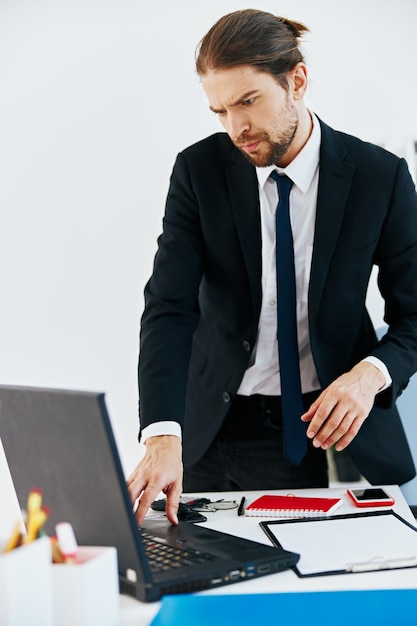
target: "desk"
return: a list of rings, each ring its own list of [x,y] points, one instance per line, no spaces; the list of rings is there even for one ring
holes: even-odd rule
[[[317,591],[410,588],[417,588],[417,568],[376,572],[299,579],[292,570],[203,592],[202,595],[269,593],[303,591]],[[211,528],[257,541],[261,543],[269,544],[267,537],[259,526],[259,521],[264,518],[237,516],[237,509],[218,511],[214,513],[207,513],[208,521],[202,524]],[[144,604],[126,596],[120,596],[120,626],[148,626],[159,609],[159,603]],[[343,505],[337,510],[337,514],[354,513],[359,511],[348,498],[346,491],[347,484],[329,489],[312,489],[297,490],[297,494],[309,496],[337,496],[343,498]],[[398,486],[385,486],[396,500],[394,510],[413,525],[417,524]],[[214,500],[223,497],[240,501],[241,496],[245,495],[248,503],[263,493],[263,491],[247,492],[209,493],[204,495]],[[268,491],[268,493],[285,494],[285,491]],[[364,511],[376,509],[369,508]]]
[[[204,595],[243,594],[345,590],[378,589],[404,589],[417,588],[417,568],[410,569],[300,579],[292,571],[288,571],[203,592]],[[259,525],[260,518],[237,516],[237,509],[220,510],[215,513],[207,513],[208,520],[203,524],[209,527],[267,544],[270,543]],[[7,537],[20,512],[18,503],[2,448],[0,444],[0,500],[2,504],[0,519],[0,537]],[[159,609],[159,603],[145,604],[127,596],[120,596],[120,615],[119,626],[148,626]],[[313,496],[338,496],[343,498],[343,504],[336,513],[354,513],[358,511],[345,493],[348,484],[334,485],[331,489],[297,490],[300,495]],[[394,510],[412,524],[417,524],[398,486],[386,486],[387,490],[393,495],[396,501]],[[243,494],[249,503],[265,491],[196,494],[205,495],[213,500],[222,498],[240,500]],[[286,494],[286,491],[268,491],[268,493]],[[355,483],[351,486],[359,486]]]

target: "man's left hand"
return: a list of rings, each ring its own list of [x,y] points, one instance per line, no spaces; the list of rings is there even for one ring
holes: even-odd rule
[[[305,422],[310,422],[307,429],[307,436],[312,440],[315,447],[326,450],[335,444],[335,450],[340,451],[347,447],[355,437],[371,410],[374,402],[375,396],[385,383],[384,377],[378,368],[368,362],[360,362],[349,372],[339,377],[325,389],[301,418]]]

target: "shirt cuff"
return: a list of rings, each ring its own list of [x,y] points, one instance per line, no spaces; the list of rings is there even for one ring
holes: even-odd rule
[[[386,366],[381,360],[373,356],[369,356],[363,359],[364,362],[368,362],[372,364],[383,374],[385,378],[385,382],[384,386],[379,389],[378,393],[388,388],[392,383],[392,379]]]
[[[141,435],[140,441],[143,445],[148,438],[155,436],[168,435],[172,435],[176,436],[182,441],[182,433],[180,424],[176,422],[172,421],[160,421],[149,425],[142,430]]]

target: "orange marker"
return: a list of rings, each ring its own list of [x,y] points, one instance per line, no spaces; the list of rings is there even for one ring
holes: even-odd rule
[[[28,515],[40,511],[42,503],[42,494],[41,489],[35,488],[30,491],[28,498],[27,505],[27,511]]]
[[[42,500],[42,493],[40,489],[32,489],[28,495],[26,515],[26,527],[27,537],[24,538],[23,542],[26,543],[34,539],[29,539],[29,536],[35,538],[36,529],[38,526],[38,521],[37,516],[41,510]]]
[[[46,521],[49,515],[50,511],[48,507],[43,507],[38,511],[33,512],[29,517],[27,524],[27,535],[24,537],[23,542],[25,544],[29,543],[37,538],[39,532]]]
[[[16,548],[21,544],[22,536],[22,524],[20,520],[14,525],[12,533],[9,539],[3,548],[2,552],[7,552],[12,550]]]
[[[57,537],[55,536],[51,536],[53,537],[50,537],[51,544],[52,560],[54,564],[61,564],[65,562],[64,557],[59,547]]]

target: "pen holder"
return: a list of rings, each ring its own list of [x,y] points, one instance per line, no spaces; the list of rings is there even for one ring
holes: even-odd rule
[[[49,539],[45,537],[17,548],[9,552],[0,554],[0,625],[5,626],[20,626],[25,623],[34,626],[53,626],[52,578],[51,573],[51,547]]]
[[[119,591],[117,557],[116,547],[78,547],[77,564],[55,564],[51,566],[52,572],[52,583],[54,602],[54,626],[98,626],[116,626],[119,622]]]

